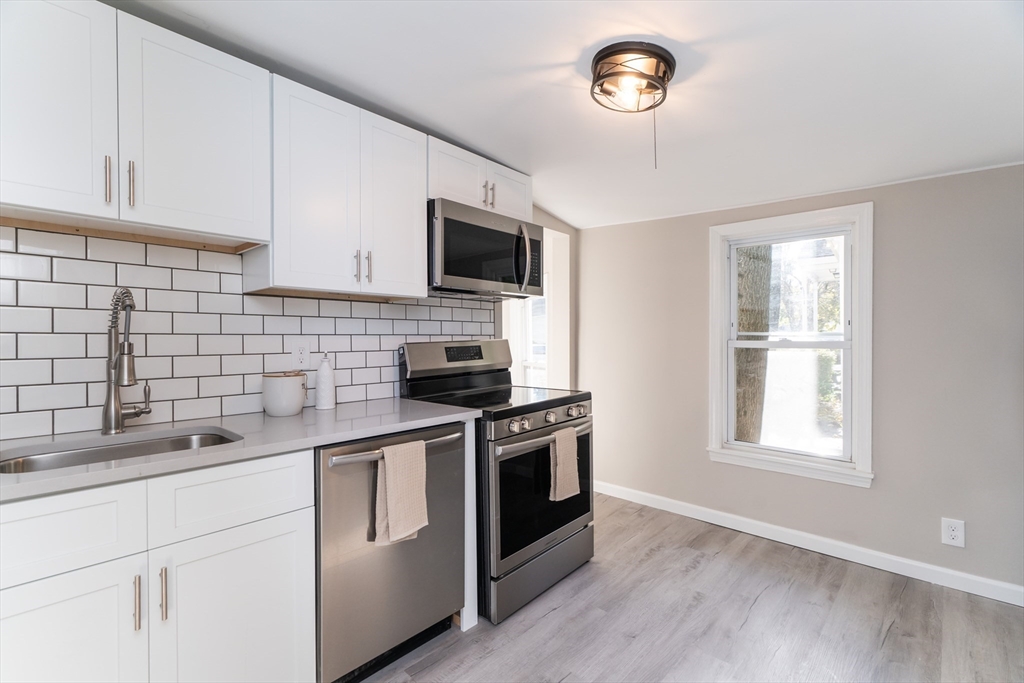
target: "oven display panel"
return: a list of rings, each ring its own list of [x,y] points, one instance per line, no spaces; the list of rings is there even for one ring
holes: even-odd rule
[[[483,360],[482,348],[479,344],[472,346],[467,346],[445,347],[446,361],[450,363],[455,362],[478,360]]]

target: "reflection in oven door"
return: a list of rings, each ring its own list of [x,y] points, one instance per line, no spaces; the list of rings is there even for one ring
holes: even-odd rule
[[[580,488],[580,493],[565,500],[554,502],[549,499],[551,480],[550,445],[546,444],[528,451],[492,460],[491,481],[491,576],[497,578],[587,525],[593,518],[591,435],[587,433],[577,437],[577,459]]]

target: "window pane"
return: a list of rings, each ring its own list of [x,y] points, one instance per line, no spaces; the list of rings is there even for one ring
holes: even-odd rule
[[[735,374],[735,441],[800,451],[833,458],[843,458],[842,351],[829,349],[775,349],[735,348],[734,352]]]
[[[844,276],[844,236],[835,236],[772,244],[744,246],[736,248],[737,268],[736,287],[738,340],[748,340],[785,337],[841,337],[843,314],[840,282]]]

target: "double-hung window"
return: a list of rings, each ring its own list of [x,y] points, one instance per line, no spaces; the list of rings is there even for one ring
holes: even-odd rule
[[[711,410],[709,450],[712,460],[864,486],[871,482],[871,251],[872,207],[871,203],[713,227],[711,231]]]

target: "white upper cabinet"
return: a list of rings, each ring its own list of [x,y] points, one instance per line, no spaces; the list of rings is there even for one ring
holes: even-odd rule
[[[143,584],[147,575],[147,553],[140,553],[0,591],[0,681],[24,683],[31,681],[149,681],[149,643]]]
[[[427,135],[364,110],[361,115],[361,248],[365,260],[361,291],[365,293],[417,297],[427,296]]]
[[[121,12],[117,16],[120,189],[120,219],[254,241],[269,242],[271,223],[270,74],[265,70]]]
[[[274,286],[334,291],[359,292],[360,284],[356,277],[356,252],[360,247],[360,108],[275,75],[273,79],[274,134],[274,220],[272,251]]]
[[[489,183],[487,179],[487,160],[477,155],[433,137],[428,137],[429,166],[429,198],[446,198],[466,205],[484,208],[489,208]]]
[[[116,9],[97,2],[52,2],[4,0],[0,5],[0,195],[1,203],[106,218],[118,217],[117,167],[118,157]]]
[[[429,173],[428,194],[430,198],[445,198],[471,206],[475,206],[511,217],[528,221],[533,221],[532,192],[532,181],[530,177],[431,136],[428,141],[429,155]]]

